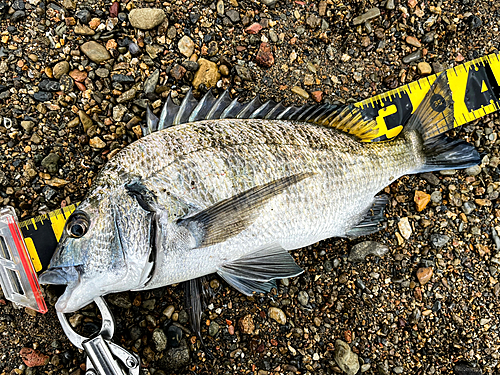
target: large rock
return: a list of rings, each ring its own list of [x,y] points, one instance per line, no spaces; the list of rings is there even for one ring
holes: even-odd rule
[[[346,374],[350,375],[354,375],[359,371],[360,366],[357,354],[353,353],[350,348],[349,345],[341,340],[336,340],[335,345],[335,351],[334,356],[335,360],[338,365]]]
[[[139,29],[145,30],[149,30],[161,24],[165,20],[166,16],[165,12],[161,9],[153,8],[138,8],[131,11],[129,15],[129,20],[132,26]]]
[[[192,82],[193,86],[197,89],[199,85],[203,83],[208,88],[215,86],[217,82],[221,76],[219,72],[216,64],[210,61],[203,59],[199,59],[198,63],[200,66]]]
[[[81,46],[81,50],[88,58],[97,63],[103,62],[111,58],[111,56],[104,46],[94,41],[90,41],[85,43]]]

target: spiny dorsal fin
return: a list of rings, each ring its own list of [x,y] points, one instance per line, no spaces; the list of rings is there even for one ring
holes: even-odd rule
[[[289,120],[307,122],[336,129],[352,135],[361,141],[368,141],[374,138],[378,131],[375,120],[364,120],[359,109],[352,106],[345,107],[332,104],[314,105],[307,104],[299,107],[292,106],[288,107],[270,100],[263,103],[258,96],[249,102],[241,103],[236,99],[231,99],[227,89],[216,99],[211,90],[207,92],[201,100],[197,101],[190,90],[179,106],[174,104],[170,94],[163,108],[159,120],[148,107],[147,114],[147,124],[143,128],[143,135],[149,134],[157,130],[161,130],[178,124],[209,119],[226,119],[230,118],[239,119]]]

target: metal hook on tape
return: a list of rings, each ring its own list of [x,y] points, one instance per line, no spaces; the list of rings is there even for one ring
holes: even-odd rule
[[[102,319],[102,326],[99,334],[95,337],[90,339],[80,335],[74,331],[63,313],[56,312],[62,327],[69,340],[77,347],[84,350],[87,354],[86,369],[86,375],[139,375],[140,359],[135,353],[130,353],[123,348],[110,341],[114,333],[115,322],[110,310],[106,303],[102,297],[98,297],[94,301],[101,313]]]

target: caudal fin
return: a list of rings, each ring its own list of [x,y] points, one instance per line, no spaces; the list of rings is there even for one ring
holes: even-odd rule
[[[436,80],[415,112],[409,119],[403,131],[417,131],[421,137],[423,144],[423,151],[426,160],[421,172],[426,172],[440,170],[465,168],[479,164],[481,160],[479,154],[473,146],[462,140],[453,140],[442,134],[454,127],[454,103],[448,81],[446,72],[443,72]]]

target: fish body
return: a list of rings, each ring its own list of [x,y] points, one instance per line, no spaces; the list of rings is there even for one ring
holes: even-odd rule
[[[357,111],[352,109],[339,112],[327,126],[301,121],[270,119],[212,119],[190,122],[156,132],[140,139],[121,151],[103,167],[83,202],[69,220],[59,246],[51,261],[51,268],[41,276],[41,283],[67,284],[67,288],[56,304],[57,310],[64,312],[74,311],[88,304],[97,296],[120,291],[149,289],[195,279],[215,272],[244,294],[271,290],[275,279],[294,276],[302,272],[288,252],[331,237],[350,237],[372,233],[378,229],[382,217],[380,209],[386,202],[385,198],[375,196],[380,190],[403,175],[431,170],[462,167],[477,164],[479,157],[473,148],[462,141],[451,141],[439,136],[454,113],[447,80],[442,79],[435,84],[402,133],[389,142],[363,143],[359,139],[374,124],[365,124]],[[437,94],[446,102],[435,101]]]

